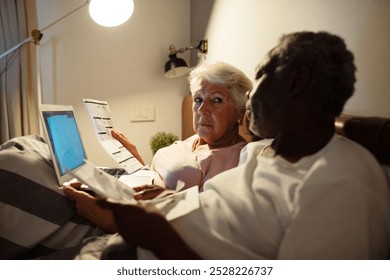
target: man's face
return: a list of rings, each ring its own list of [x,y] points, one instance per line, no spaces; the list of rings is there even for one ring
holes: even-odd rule
[[[275,138],[280,131],[280,127],[283,122],[283,109],[287,103],[286,97],[288,93],[288,87],[290,82],[288,69],[284,66],[278,66],[276,52],[277,54],[277,49],[273,49],[259,66],[256,76],[256,83],[249,95],[249,99],[246,106],[249,113],[250,124],[249,129],[256,135],[263,138]]]
[[[232,133],[237,133],[237,122],[240,115],[234,101],[231,96],[229,91],[226,88],[216,84],[212,84],[208,82],[203,82],[193,96],[193,121],[194,129],[201,138],[208,143],[213,143],[227,137]]]

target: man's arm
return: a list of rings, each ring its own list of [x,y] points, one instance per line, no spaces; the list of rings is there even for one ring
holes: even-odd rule
[[[79,214],[88,220],[93,224],[108,233],[118,232],[116,226],[112,211],[101,207],[96,203],[97,199],[88,193],[84,191],[79,190],[71,186],[67,187],[64,187],[63,191],[66,196],[73,200],[74,200],[76,209]]]
[[[143,248],[151,251],[160,259],[200,259],[199,255],[191,249],[189,245],[185,242],[179,234],[163,216],[157,212],[147,210],[141,207],[132,205],[125,205],[104,200],[98,200],[98,204],[105,208],[113,210],[114,218],[117,225],[118,231],[129,244]]]

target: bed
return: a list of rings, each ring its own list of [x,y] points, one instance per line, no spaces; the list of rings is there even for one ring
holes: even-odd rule
[[[32,135],[12,139],[0,146],[0,259],[31,259],[42,255],[54,253],[58,250],[71,249],[76,247],[85,237],[102,233],[77,214],[70,200],[65,197],[59,190],[47,145],[41,137]],[[359,143],[365,147],[378,159],[387,175],[390,179],[390,118],[369,117],[359,116],[343,115],[336,119],[336,132],[349,138]],[[182,132],[193,134],[192,123],[191,103],[187,101],[186,106],[183,110],[183,125],[190,129]],[[242,131],[243,135],[247,137],[248,141],[253,141],[252,136]],[[22,157],[24,161],[18,161]],[[51,210],[57,208],[57,212]],[[40,207],[36,207],[37,203]]]

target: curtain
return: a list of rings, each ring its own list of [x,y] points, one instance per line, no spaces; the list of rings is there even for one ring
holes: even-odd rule
[[[33,51],[35,49],[28,44],[22,46],[17,50],[1,59],[0,64],[0,144],[14,137],[38,133],[38,123],[37,104],[35,96],[34,83]],[[27,0],[0,0],[0,54],[18,44],[29,37],[26,3]]]

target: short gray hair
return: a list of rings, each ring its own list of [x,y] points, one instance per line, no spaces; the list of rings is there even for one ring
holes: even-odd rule
[[[246,93],[252,89],[252,83],[248,77],[239,69],[229,64],[223,62],[209,63],[204,62],[200,65],[192,69],[188,78],[191,94],[194,95],[201,84],[205,81],[225,87],[229,92],[231,96],[234,101],[237,108],[240,112],[245,110],[245,105],[247,100]]]

